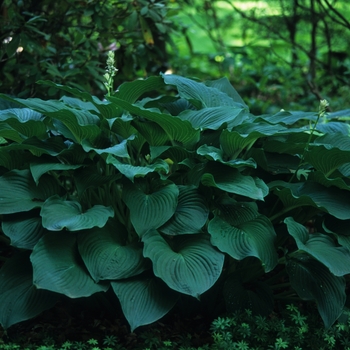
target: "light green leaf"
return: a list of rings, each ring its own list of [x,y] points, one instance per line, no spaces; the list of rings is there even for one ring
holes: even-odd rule
[[[327,267],[306,253],[298,252],[300,253],[295,254],[287,259],[286,267],[292,287],[298,294],[301,299],[306,300],[313,300],[316,302],[318,310],[322,318],[326,328],[330,328],[342,313],[346,300],[345,287],[346,285],[344,277],[337,277],[332,274]]]
[[[30,263],[28,252],[22,252],[6,260],[0,271],[0,323],[5,330],[15,324],[37,316],[42,312],[54,306],[58,299],[57,294],[44,290],[38,290],[33,284],[33,280],[32,267]]]
[[[350,156],[350,149],[347,151],[336,148],[327,149],[326,147],[322,146],[313,146],[308,148],[310,149],[304,153],[304,160],[312,165],[315,169],[324,173],[327,178],[337,169],[341,166],[349,162]]]
[[[96,283],[102,280],[114,280],[131,277],[144,271],[148,267],[142,254],[142,248],[138,245],[125,245],[122,241],[126,233],[126,229],[119,223],[115,221],[109,221],[105,227],[101,228],[94,228],[89,230],[85,230],[78,233],[78,248],[81,256],[90,274]]]
[[[182,119],[190,122],[193,128],[203,130],[209,129],[214,130],[218,130],[225,122],[229,128],[231,128],[240,124],[247,119],[248,114],[246,110],[243,106],[236,107],[230,106],[220,106],[216,107],[204,108],[200,110],[187,110],[180,113],[178,117]]]
[[[120,302],[124,314],[131,328],[132,333],[138,327],[152,323],[160,319],[170,311],[178,300],[178,294],[167,286],[162,280],[154,277],[138,277],[129,280],[115,281],[111,282],[111,285]]]
[[[262,200],[268,193],[268,188],[262,180],[253,178],[250,176],[245,176],[240,173],[237,169],[233,168],[223,165],[215,163],[215,166],[212,164],[206,167],[205,172],[201,180],[204,186],[216,187],[226,192],[232,193],[254,199]]]
[[[42,206],[44,201],[49,197],[60,192],[57,182],[51,177],[43,177],[38,187],[36,186],[29,170],[12,170],[0,177],[0,186],[1,190],[0,195],[0,214],[10,214],[12,213],[28,211]]]
[[[0,123],[3,123],[3,121],[20,134],[25,136],[25,138],[36,136],[40,138],[47,136],[47,129],[45,123],[43,122],[44,118],[41,114],[32,110],[28,108],[11,108],[13,109],[0,110]]]
[[[79,202],[75,201],[62,200],[60,197],[55,196],[46,200],[41,209],[42,226],[51,231],[60,231],[64,229],[71,231],[75,231],[92,228],[93,227],[103,227],[109,218],[114,216],[113,208],[100,205],[96,205],[84,212]]]
[[[284,220],[284,222],[287,226],[288,232],[295,240],[299,249],[300,250],[304,251],[312,256],[327,267],[336,276],[343,276],[350,273],[350,254],[349,250],[343,247],[336,246],[332,239],[328,236],[320,233],[314,233],[309,235],[307,228],[300,224],[295,222],[293,218],[289,217]]]
[[[112,164],[121,173],[131,181],[133,182],[135,177],[143,177],[149,173],[157,172],[162,174],[167,174],[169,171],[169,166],[164,160],[158,159],[153,163],[146,166],[136,166],[128,164],[123,163],[117,160],[116,158],[109,154],[106,160],[106,164]]]
[[[274,269],[277,264],[278,257],[274,245],[276,234],[272,225],[269,219],[262,215],[260,215],[252,220],[244,222],[236,226],[230,225],[228,222],[217,216],[212,219],[209,223],[208,230],[211,236],[211,243],[223,252],[227,253],[235,259],[241,260],[247,257],[255,257],[261,260],[265,272],[268,272]]]
[[[176,86],[180,96],[181,97],[188,100],[194,100],[200,102],[201,107],[209,107],[230,106],[239,108],[242,107],[241,103],[237,103],[230,96],[214,87],[206,86],[205,84],[186,78],[177,75],[167,74],[162,74],[165,83],[170,85],[174,85]]]
[[[277,124],[281,123],[287,125],[291,125],[296,123],[302,120],[315,121],[316,121],[318,115],[314,112],[292,111],[285,111],[283,110],[273,115],[263,115],[258,117],[265,120],[269,123],[273,124]]]
[[[347,192],[336,187],[328,188],[316,183],[309,181],[305,183],[289,183],[282,181],[274,181],[269,184],[270,189],[280,198],[286,209],[291,209],[303,206],[310,206],[315,207],[336,217],[343,220],[350,219],[350,204]]]
[[[205,85],[217,89],[231,97],[235,102],[239,103],[245,107],[248,108],[243,100],[238,93],[233,87],[231,83],[226,76],[221,78],[216,80],[207,81],[206,80]]]
[[[169,220],[174,215],[178,201],[179,190],[177,186],[173,184],[167,185],[152,193],[148,194],[144,193],[142,190],[131,184],[126,184],[123,189],[123,199],[130,211],[130,219],[138,235],[141,236],[150,229],[157,229]]]
[[[171,288],[184,294],[190,295],[197,298],[206,291],[212,287],[219,277],[223,269],[224,255],[213,247],[210,243],[207,235],[174,236],[172,243],[172,248],[156,230],[149,230],[142,238],[144,245],[144,256],[150,258],[153,264],[153,270],[155,275],[163,280]]]
[[[35,217],[30,211],[27,216],[26,213],[21,213],[21,217],[14,220],[2,220],[2,227],[3,233],[11,239],[11,245],[19,248],[32,250],[36,244],[46,231],[42,226],[42,222],[40,217],[36,216]]]
[[[33,266],[33,282],[36,287],[40,289],[44,289],[65,295],[71,298],[87,297],[95,293],[108,290],[108,284],[96,284],[90,276],[83,263],[77,249],[76,235],[71,232],[49,232],[43,236],[34,248],[30,258]]]
[[[205,224],[208,218],[209,212],[206,202],[203,196],[200,195],[197,189],[192,186],[178,186],[179,192],[178,203],[174,215],[162,226],[158,229],[163,233],[170,235],[191,234],[199,233],[202,228]]]

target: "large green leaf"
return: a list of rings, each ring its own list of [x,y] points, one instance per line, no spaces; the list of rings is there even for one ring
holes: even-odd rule
[[[128,155],[127,145],[128,141],[134,139],[134,134],[127,139],[124,140],[118,144],[105,148],[102,149],[94,147],[88,140],[83,140],[81,144],[85,152],[88,152],[92,150],[101,155],[105,153],[113,155],[118,157],[125,158],[130,158],[129,153]]]
[[[6,121],[6,123],[20,134],[26,136],[26,138],[36,136],[40,138],[47,136],[47,129],[45,123],[43,122],[44,118],[41,114],[32,110],[28,108],[14,108],[0,111],[0,122]]]
[[[332,234],[336,236],[339,244],[346,248],[350,251],[350,220],[340,220],[332,216],[328,215],[327,215],[323,223],[323,228],[327,233]]]
[[[247,108],[248,108],[243,100],[238,93],[233,87],[231,83],[228,79],[227,77],[222,77],[222,78],[215,80],[206,81],[205,84],[206,85],[210,87],[215,88],[226,94],[231,97],[234,101],[241,104]]]
[[[141,96],[145,93],[148,93],[158,89],[164,87],[164,83],[162,78],[160,76],[156,77],[157,76],[153,76],[143,80],[136,80],[132,82],[127,82],[122,84],[114,95],[115,96],[126,101],[130,103],[134,103]]]
[[[63,101],[47,100],[45,101],[37,98],[29,99],[19,99],[17,98],[13,100],[25,106],[45,115],[58,120],[64,124],[74,138],[74,141],[80,142],[84,139],[88,139],[92,141],[100,134],[100,130],[99,126],[100,120],[97,115],[86,110],[82,110],[68,106]]]
[[[54,87],[60,90],[65,91],[85,101],[92,103],[93,106],[89,105],[88,110],[91,111],[96,111],[96,107],[104,118],[112,118],[119,114],[118,110],[116,106],[104,100],[100,100],[99,98],[88,93],[89,92],[84,92],[72,87],[65,85],[57,84],[51,81],[43,81],[41,80],[36,83]]]
[[[58,299],[58,295],[45,290],[38,290],[33,284],[33,280],[32,267],[29,258],[28,252],[22,252],[6,260],[0,271],[0,323],[5,330],[12,325],[34,317],[41,313],[41,312],[54,306]]]
[[[169,172],[169,166],[164,160],[158,159],[153,163],[146,166],[136,166],[118,161],[115,157],[109,154],[106,160],[106,164],[112,164],[122,174],[133,182],[135,177],[143,177],[149,173],[156,172],[166,174]]]
[[[343,220],[350,219],[350,204],[347,192],[335,187],[325,187],[319,184],[310,181],[303,183],[289,183],[282,181],[274,181],[269,184],[270,189],[277,195],[285,206],[285,210],[290,209],[288,210],[303,206],[310,206],[318,208],[322,211],[327,212],[336,217]]]
[[[66,170],[72,170],[80,168],[83,165],[78,165],[66,164],[59,162],[54,162],[46,160],[41,158],[41,159],[35,161],[30,163],[30,170],[34,180],[37,186],[42,175],[51,171],[55,171],[57,170],[61,171]]]
[[[277,264],[278,257],[274,245],[276,234],[272,225],[269,219],[262,215],[260,215],[250,221],[246,221],[238,225],[232,225],[218,216],[214,217],[209,223],[208,230],[211,236],[211,243],[223,252],[227,253],[235,259],[241,260],[247,257],[256,257],[261,260],[263,266],[265,271],[268,272],[274,269]]]
[[[315,139],[314,144],[317,145],[321,145],[325,146],[327,149],[338,148],[339,150],[346,151],[350,151],[350,142],[349,135],[344,135],[340,133],[329,133]]]
[[[215,130],[219,129],[225,122],[229,128],[231,128],[241,123],[247,119],[247,112],[243,106],[238,107],[226,106],[220,106],[216,107],[204,108],[200,110],[187,110],[179,114],[179,118],[186,120],[190,122],[193,128],[203,130],[208,129]]]
[[[170,219],[174,215],[178,201],[179,190],[177,186],[173,184],[170,184],[161,188],[153,193],[147,194],[133,184],[126,184],[123,189],[123,199],[130,211],[130,219],[138,235],[141,236],[150,229],[157,229]]]
[[[44,289],[63,294],[71,298],[87,297],[97,292],[108,290],[108,284],[97,284],[90,276],[78,252],[76,238],[76,234],[71,232],[49,232],[43,236],[34,248],[30,258],[33,266],[33,282],[36,287],[40,289]]]
[[[150,121],[143,121],[135,120],[132,125],[145,139],[149,144],[151,146],[162,146],[168,142],[169,138],[166,132],[157,123]]]
[[[254,199],[262,200],[268,193],[268,188],[266,184],[260,179],[242,175],[237,169],[224,165],[216,163],[207,166],[201,180],[204,186],[216,187],[226,192],[232,193]]]
[[[220,212],[220,217],[230,224],[230,225],[237,226],[255,219],[260,215],[258,211],[258,207],[256,202],[239,202],[232,198],[226,193],[226,194],[222,196],[216,201],[216,205]]]
[[[178,294],[167,286],[162,280],[154,277],[139,277],[128,280],[112,281],[111,285],[120,302],[124,314],[131,328],[131,332],[140,326],[152,323],[158,320],[170,311],[178,300]]]
[[[29,171],[30,170],[12,170],[0,177],[0,186],[1,190],[0,195],[0,214],[10,214],[12,213],[28,211],[42,206],[44,201],[49,197],[60,192],[57,182],[51,177],[43,177],[38,187],[35,183]]]
[[[350,254],[349,250],[343,247],[336,246],[332,239],[330,237],[320,233],[314,233],[309,236],[308,230],[302,225],[294,221],[294,218],[289,217],[284,220],[289,233],[295,240],[299,249],[309,254],[329,268],[330,271],[336,276],[342,276],[350,273]]]
[[[187,294],[197,298],[206,291],[212,287],[219,277],[222,271],[224,260],[224,255],[212,246],[207,236],[202,234],[198,235],[182,236],[173,237],[172,248],[156,230],[149,230],[142,238],[144,245],[144,256],[150,258],[153,264],[153,268],[154,274],[162,279],[171,288],[184,294]]]
[[[202,155],[209,159],[210,160],[218,161],[231,167],[236,168],[242,168],[247,167],[256,168],[257,166],[255,160],[251,158],[247,159],[242,159],[238,158],[230,160],[224,160],[224,155],[222,150],[215,147],[204,144],[197,149],[197,154]]]
[[[337,277],[332,274],[329,269],[317,260],[312,258],[308,253],[298,252],[296,255],[294,252],[293,257],[288,257],[286,265],[291,284],[294,289],[302,300],[312,300],[316,301],[318,310],[322,318],[326,328],[329,328],[338,318],[342,313],[346,298],[345,287],[346,285],[344,277]]]
[[[22,213],[20,218],[16,217],[15,219],[11,220],[2,220],[2,229],[5,235],[11,239],[11,245],[19,248],[32,250],[36,244],[46,231],[42,226],[42,222],[40,217],[30,212],[26,215],[26,213]]]
[[[199,140],[199,130],[195,130],[189,122],[185,120],[181,120],[179,117],[168,115],[170,114],[161,113],[157,110],[152,109],[152,110],[139,107],[122,100],[115,97],[108,97],[112,102],[131,113],[144,118],[150,121],[157,123],[164,131],[166,133],[169,140],[179,142],[184,144],[191,143],[193,144]]]
[[[330,187],[334,186],[338,188],[343,190],[350,191],[350,178],[345,177],[343,178],[339,177],[333,178],[329,178],[325,176],[322,172],[318,171],[314,171],[310,173],[309,172],[308,179],[310,181],[314,181],[326,187]]]
[[[263,115],[258,117],[262,119],[263,119],[272,124],[276,124],[283,123],[281,124],[291,125],[301,121],[301,120],[316,121],[317,117],[317,113],[313,112],[293,111],[284,111],[284,110],[272,115]]]
[[[126,229],[119,223],[115,221],[110,221],[104,228],[94,228],[89,230],[85,230],[78,233],[78,248],[81,256],[90,274],[96,283],[102,280],[114,280],[131,277],[144,271],[147,267],[140,245],[125,245],[123,241]]]
[[[312,165],[315,169],[320,171],[324,173],[327,177],[331,175],[334,171],[344,164],[348,163],[350,158],[350,150],[341,150],[337,148],[328,149],[324,146],[312,146],[314,147],[309,147],[308,151],[304,153],[304,160]]]
[[[214,87],[207,86],[203,83],[197,82],[193,80],[176,75],[164,74],[162,76],[165,83],[171,85],[175,85],[179,93],[180,97],[192,101],[190,100],[198,101],[202,107],[209,107],[230,106],[239,108],[242,107],[241,103],[234,102],[236,101],[225,93]]]
[[[159,231],[169,235],[190,234],[199,233],[202,228],[205,224],[208,218],[209,211],[204,197],[199,194],[197,189],[192,186],[178,186],[179,192],[178,203],[174,214],[169,221],[159,228]]]
[[[92,228],[93,227],[103,227],[109,218],[114,216],[113,208],[100,205],[96,205],[84,212],[79,202],[75,201],[62,200],[60,197],[55,196],[46,200],[41,209],[42,226],[51,231],[60,231],[64,229],[71,231],[75,231]]]

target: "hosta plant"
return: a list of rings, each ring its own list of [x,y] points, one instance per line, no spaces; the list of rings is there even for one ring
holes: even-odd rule
[[[0,322],[4,328],[33,317],[53,306],[61,295],[76,299],[113,290],[132,329],[154,322],[169,312],[184,294],[200,300],[202,294],[219,284],[228,312],[247,307],[260,314],[267,314],[273,309],[275,299],[296,298],[315,301],[325,326],[329,328],[342,313],[346,300],[346,276],[350,271],[350,200],[350,149],[349,126],[337,120],[343,113],[327,115],[325,102],[321,103],[319,112],[280,112],[274,115],[254,116],[226,78],[203,83],[176,75],[163,75],[122,84],[116,92],[109,90],[104,101],[76,89],[47,82],[38,82],[62,90],[67,94],[59,100],[23,99],[2,95],[0,117],[0,209],[3,246],[6,242],[14,248],[3,257],[4,263],[0,271]]]

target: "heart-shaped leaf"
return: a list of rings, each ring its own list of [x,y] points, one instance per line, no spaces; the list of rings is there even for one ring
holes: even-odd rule
[[[294,221],[290,216],[283,221],[286,223],[289,234],[295,239],[299,249],[311,255],[320,262],[329,268],[332,273],[337,276],[342,276],[350,273],[350,252],[345,248],[336,246],[332,239],[330,237],[320,233],[314,233],[309,236],[308,230],[302,225]]]
[[[124,314],[130,325],[132,331],[133,331],[140,326],[152,323],[158,320],[170,311],[177,301],[178,297],[178,293],[169,288],[162,280],[154,277],[138,277],[128,280],[126,280],[111,282],[111,285],[120,302]]]
[[[19,248],[32,250],[36,244],[46,231],[42,226],[42,219],[38,216],[33,216],[33,214],[25,215],[21,214],[22,218],[20,219],[17,218],[13,220],[3,221],[2,224],[2,229],[5,235],[11,239],[11,245]]]
[[[158,229],[162,232],[169,235],[190,234],[199,233],[202,227],[203,227],[207,220],[209,212],[204,197],[200,195],[195,187],[191,186],[178,186],[179,190],[178,204],[175,212],[171,219]]]
[[[338,318],[342,314],[346,299],[345,287],[346,285],[344,277],[337,277],[332,274],[327,267],[306,253],[298,252],[297,254],[293,254],[293,257],[288,257],[286,265],[291,284],[294,289],[302,300],[312,300],[316,301],[318,310],[322,318],[326,328],[329,328]]]
[[[0,323],[5,330],[12,325],[34,317],[41,313],[41,312],[54,306],[58,299],[58,295],[45,290],[38,290],[33,284],[33,275],[28,252],[22,252],[6,260],[0,271]]]
[[[125,228],[119,223],[115,221],[110,221],[104,228],[95,228],[78,233],[78,248],[81,256],[90,274],[96,283],[102,280],[114,280],[131,277],[144,271],[148,267],[142,254],[142,248],[138,245],[126,245],[122,243],[122,239],[125,235]]]
[[[0,214],[8,214],[27,211],[42,206],[44,201],[49,197],[60,192],[57,182],[51,177],[47,177],[43,178],[38,187],[34,182],[29,170],[12,170],[0,177],[0,186],[1,190],[0,195]]]
[[[205,84],[186,78],[177,75],[169,74],[163,74],[162,76],[166,84],[175,85],[179,93],[180,97],[184,98],[188,100],[194,100],[200,102],[201,106],[206,107],[230,106],[237,107],[242,107],[241,103],[234,102],[236,101],[225,93],[219,90],[215,87],[206,86]]]
[[[56,196],[54,196],[45,201],[41,209],[40,216],[41,214],[43,227],[51,231],[59,231],[64,229],[64,228],[70,231],[75,231],[92,228],[93,227],[103,227],[109,218],[114,216],[113,208],[100,205],[96,205],[84,212],[79,202],[75,201],[69,201],[63,200]]]
[[[141,236],[150,229],[157,229],[166,222],[174,215],[178,201],[179,190],[177,186],[173,184],[168,185],[163,187],[157,191],[150,194],[145,193],[134,185],[130,184],[124,185],[123,194],[123,199],[130,211],[130,219],[138,235]]]
[[[223,252],[227,253],[235,259],[240,260],[251,256],[256,257],[262,261],[265,272],[272,271],[277,264],[278,259],[274,244],[276,234],[272,225],[269,219],[262,215],[260,215],[250,221],[246,221],[236,226],[230,225],[228,222],[217,216],[212,219],[209,223],[208,230],[211,236],[211,241],[213,245],[218,247]]]
[[[51,232],[44,235],[34,248],[30,258],[33,266],[33,283],[37,288],[49,290],[58,293],[63,294],[71,298],[87,297],[95,293],[108,290],[108,284],[97,284],[90,276],[82,261],[77,248],[76,235],[71,232]]]
[[[198,235],[182,236],[174,236],[173,249],[156,230],[150,230],[143,236],[142,240],[144,243],[144,256],[150,258],[153,264],[153,270],[156,276],[160,277],[171,288],[182,293],[190,295],[198,298],[216,282],[222,271],[224,259],[224,255],[212,246],[207,236],[202,234]]]
[[[262,200],[268,193],[268,188],[266,184],[260,179],[255,179],[250,176],[245,176],[240,173],[237,169],[233,168],[220,164],[215,163],[215,165],[213,164],[208,165],[203,176],[201,180],[203,185],[212,187],[216,187],[226,192],[237,194],[243,196],[254,199]]]

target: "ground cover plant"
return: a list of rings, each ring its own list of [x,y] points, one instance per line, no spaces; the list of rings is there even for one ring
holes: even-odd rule
[[[114,300],[118,300],[132,331],[139,327],[159,320],[186,296],[203,300],[203,306],[217,308],[223,296],[227,313],[250,308],[254,314],[269,315],[274,308],[275,300],[296,299],[314,301],[325,327],[329,328],[344,312],[346,300],[346,276],[350,270],[349,235],[350,205],[349,200],[349,125],[336,120],[344,113],[326,114],[327,101],[321,101],[317,112],[280,112],[276,114],[254,116],[227,79],[203,82],[175,75],[164,75],[122,84],[115,93],[112,88],[115,72],[113,54],[109,54],[104,82],[108,91],[104,101],[74,88],[45,81],[38,82],[48,87],[53,86],[67,94],[59,100],[24,99],[1,95],[0,132],[0,188],[1,240],[7,247],[0,273],[0,323],[5,328],[35,316],[54,305],[60,297],[80,298],[112,292]]]

